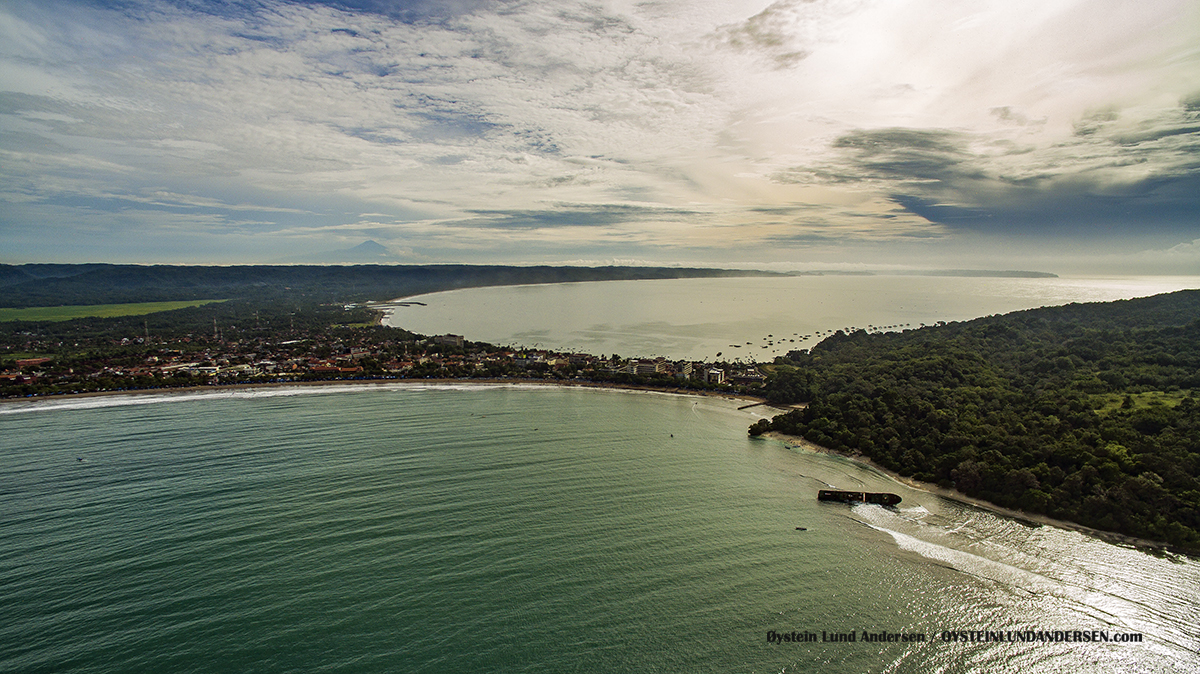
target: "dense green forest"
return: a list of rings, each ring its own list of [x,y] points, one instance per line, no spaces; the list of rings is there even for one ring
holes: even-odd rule
[[[777,403],[808,402],[807,406],[751,426],[752,436],[771,430],[800,437],[830,449],[861,454],[898,473],[952,488],[996,504],[1073,521],[1088,526],[1160,541],[1194,553],[1200,551],[1200,408],[1196,401],[1200,371],[1200,291],[1192,290],[1147,298],[1100,304],[1072,304],[895,333],[837,333],[807,352],[793,352],[779,361],[765,388],[768,398]]]
[[[342,302],[383,301],[399,297],[460,288],[506,285],[613,280],[696,278],[779,275],[771,272],[690,268],[636,267],[588,267],[435,265],[263,266],[77,265],[31,264],[23,265],[0,265],[0,307],[27,307],[214,299],[255,299],[260,302],[279,300],[314,302]]]

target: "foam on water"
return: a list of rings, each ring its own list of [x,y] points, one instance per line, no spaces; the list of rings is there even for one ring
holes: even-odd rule
[[[1199,598],[1200,564],[1181,558],[1160,559],[1132,549],[1118,547],[1077,533],[1048,526],[1033,527],[994,514],[966,508],[955,508],[949,519],[942,516],[933,524],[926,517],[930,513],[923,507],[895,510],[873,505],[855,505],[853,515],[870,528],[888,534],[899,547],[967,575],[996,584],[1014,594],[1015,607],[1026,601],[1034,602],[1039,611],[1077,622],[1079,616],[1112,630],[1154,633],[1156,641],[1182,648],[1196,639],[1185,627],[1196,608],[1183,605]],[[1181,592],[1189,598],[1180,603],[1167,595]]]
[[[232,399],[239,400],[280,398],[317,395],[341,395],[383,390],[398,391],[467,391],[500,387],[525,390],[542,386],[537,384],[499,384],[495,383],[398,381],[394,382],[361,382],[341,384],[289,385],[276,385],[257,387],[231,387],[227,389],[188,390],[155,392],[135,392],[61,398],[54,397],[20,400],[0,401],[0,415],[129,407],[210,400]]]
[[[1049,579],[1024,569],[994,560],[980,554],[959,549],[908,534],[871,522],[876,517],[864,516],[860,509],[883,509],[878,506],[856,506],[856,512],[871,528],[889,534],[901,549],[914,552],[928,559],[943,563],[963,573],[996,582],[1013,589],[1033,594],[1051,592],[1057,589],[1057,584]]]
[[[6,401],[0,404],[0,415],[46,412],[101,409],[189,402],[200,400],[273,398],[320,394],[344,394],[366,389],[361,385],[299,386],[291,387],[237,388],[226,390],[190,390],[156,393],[140,392],[136,393],[58,398],[47,398],[17,401]]]

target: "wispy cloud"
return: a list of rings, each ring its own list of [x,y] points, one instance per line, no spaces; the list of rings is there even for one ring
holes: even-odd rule
[[[18,0],[0,7],[0,222],[8,259],[176,259],[207,251],[214,261],[274,257],[354,244],[361,234],[434,260],[643,259],[721,261],[734,252],[769,260],[853,257],[896,241],[955,254],[964,237],[988,236],[1011,243],[1041,239],[1107,241],[1114,250],[1164,250],[1196,239],[1200,209],[1200,10],[1183,0],[1157,3],[909,0],[887,3],[835,0],[611,2],[495,0],[172,2],[55,0],[37,3]],[[109,240],[84,234],[68,256],[54,244],[78,232],[109,232]]]
[[[669,221],[697,223],[705,215],[694,211],[622,204],[558,204],[540,209],[504,210],[479,209],[470,211],[474,217],[470,219],[443,223],[448,226],[488,229],[555,229],[567,227],[610,227],[614,225]]]

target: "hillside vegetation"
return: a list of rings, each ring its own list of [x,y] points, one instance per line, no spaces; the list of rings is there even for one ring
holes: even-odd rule
[[[806,352],[780,359],[765,388],[770,400],[782,403],[808,402],[807,407],[753,425],[752,436],[770,430],[798,436],[833,450],[859,453],[900,474],[949,487],[993,503],[1170,544],[1194,552],[1200,551],[1200,409],[1196,399],[1200,372],[1200,291],[1191,290],[1143,299],[1039,309],[898,333],[837,333]]]

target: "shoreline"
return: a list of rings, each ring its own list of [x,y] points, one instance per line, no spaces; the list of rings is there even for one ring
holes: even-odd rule
[[[766,399],[758,396],[729,392],[707,391],[674,387],[657,387],[644,385],[572,380],[555,380],[510,378],[506,379],[488,378],[433,378],[427,379],[388,378],[384,379],[339,379],[294,381],[248,382],[223,385],[219,384],[209,384],[192,386],[81,392],[6,398],[0,398],[0,404],[46,400],[128,395],[132,396],[210,391],[229,391],[292,387],[313,387],[343,385],[360,386],[387,384],[452,384],[523,385],[556,386],[571,388],[588,388],[635,391],[722,398],[730,400],[753,402],[748,408],[761,405],[770,406]]]
[[[953,489],[903,476],[880,465],[864,455],[840,452],[817,445],[801,437],[770,431],[761,436],[782,442],[790,447],[812,452],[845,458],[875,470],[893,480],[910,488],[961,504],[977,508],[1014,520],[1039,526],[1050,526],[1083,534],[1113,544],[1136,549],[1149,554],[1168,553],[1193,558],[1200,558],[1196,553],[1174,548],[1163,542],[1140,538],[1116,532],[1095,529],[1084,525],[1039,514],[1006,508],[981,499],[969,496]]]

